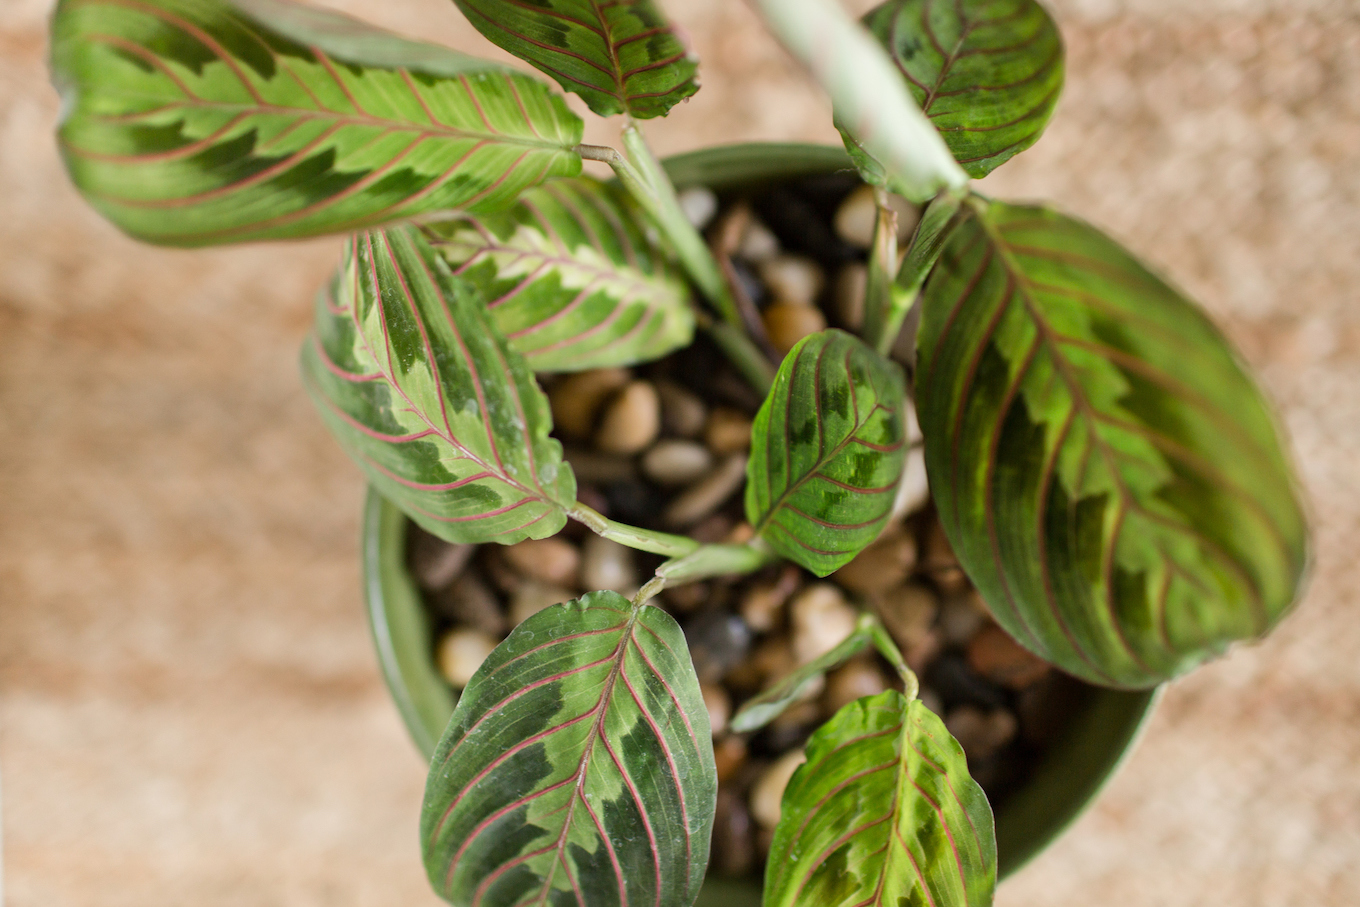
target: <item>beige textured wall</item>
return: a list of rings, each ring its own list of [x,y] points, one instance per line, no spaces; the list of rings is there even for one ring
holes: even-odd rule
[[[42,65],[47,0],[0,0],[0,756],[8,895],[13,906],[433,905],[418,862],[416,823],[423,771],[381,689],[359,609],[356,537],[362,483],[314,419],[295,376],[295,349],[306,328],[309,298],[338,250],[338,241],[187,253],[138,247],[87,211],[63,179],[50,136],[57,107]],[[1360,568],[1360,298],[1360,8],[1355,0],[1065,0],[1053,3],[1070,45],[1068,90],[1046,138],[984,185],[993,194],[1052,197],[1123,238],[1200,297],[1260,371],[1291,433],[1316,520],[1316,567],[1306,601],[1271,639],[1172,686],[1142,745],[1095,809],[1058,844],[1000,891],[1001,907],[1360,904]],[[666,5],[691,31],[706,66],[704,91],[650,133],[664,152],[727,139],[832,139],[824,105],[759,31],[739,0],[669,0]],[[352,12],[477,53],[490,52],[446,0],[346,1]]]

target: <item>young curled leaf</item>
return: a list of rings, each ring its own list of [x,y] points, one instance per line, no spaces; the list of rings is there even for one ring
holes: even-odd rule
[[[1219,654],[1233,641],[1261,636],[1277,624],[1295,599],[1307,559],[1307,532],[1290,468],[1265,400],[1224,338],[1195,305],[1094,228],[1046,208],[1013,205],[970,198],[924,290],[915,384],[929,479],[944,528],[965,569],[1006,631],[1041,657],[1092,683],[1124,687],[1150,687]]]
[[[454,0],[472,24],[491,41],[557,80],[564,90],[579,93],[593,112],[602,116],[624,113],[642,119],[663,116],[672,106],[698,91],[697,61],[683,35],[668,21],[654,0],[534,0]]]
[[[888,519],[905,463],[906,445],[902,414],[904,393],[901,370],[854,337],[839,330],[827,330],[804,338],[787,354],[754,423],[745,500],[746,514],[758,534],[785,556],[822,577],[838,569],[874,540]]]
[[[1056,105],[1064,80],[1064,54],[1060,32],[1050,16],[1036,0],[889,0],[866,15],[863,22],[886,47],[915,100],[937,128],[957,160],[972,178],[981,178],[1039,139]],[[877,175],[879,184],[888,181],[880,166],[859,148],[849,135],[845,135],[847,148],[863,171]]]
[[[472,283],[487,298],[493,322],[535,371],[571,371],[651,361],[691,342],[694,326],[689,289],[681,273],[649,236],[647,217],[620,187],[585,177],[553,181],[527,192],[511,210],[432,223],[428,229],[435,245],[457,274]]]
[[[734,732],[744,733],[756,730],[772,721],[794,703],[800,700],[826,673],[852,657],[867,646],[872,638],[868,627],[862,619],[861,624],[853,633],[834,648],[779,680],[756,696],[746,701],[732,718],[729,726]]]
[[[968,774],[965,754],[938,718],[918,700],[909,701],[893,690],[847,704],[811,737],[806,749],[807,761],[795,772],[786,790],[766,869],[764,905],[768,907],[826,907],[848,905],[932,905],[936,907],[990,907],[996,885],[997,857],[992,813],[984,793]]]
[[[575,479],[557,441],[547,437],[552,424],[547,402],[522,357],[510,350],[489,322],[483,300],[474,288],[455,276],[413,227],[361,234],[349,243],[343,264],[328,288],[318,296],[314,335],[303,345],[303,380],[330,428],[378,489],[428,531],[453,542],[510,542],[552,535],[562,527],[575,498]]]
[[[477,671],[461,698],[433,759],[423,805],[421,829],[426,867],[435,890],[453,904],[501,907],[524,904],[570,904],[579,907],[690,907],[696,897],[706,869],[718,785],[707,714],[683,633],[669,614],[649,606],[635,607],[615,592],[597,592],[537,613],[518,626]]]
[[[579,174],[582,121],[543,83],[500,66],[375,30],[344,16],[273,0],[60,0],[52,24],[52,71],[65,103],[58,141],[72,179],[94,207],[129,234],[150,242],[186,247],[352,230],[439,209],[493,210],[513,202],[524,189],[550,177]]]

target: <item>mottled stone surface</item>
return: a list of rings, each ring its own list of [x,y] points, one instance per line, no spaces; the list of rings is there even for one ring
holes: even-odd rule
[[[6,890],[12,907],[197,907],[434,905],[419,864],[416,825],[424,771],[381,687],[359,606],[357,539],[362,482],[311,414],[294,366],[312,295],[338,253],[339,240],[194,252],[148,249],[125,239],[82,205],[64,181],[50,135],[58,105],[43,68],[46,0],[5,0],[0,6],[0,712]],[[1065,0],[1053,3],[1070,47],[1068,89],[1047,137],[984,183],[984,191],[1012,197],[1050,196],[1126,241],[1203,300],[1261,374],[1291,434],[1317,527],[1314,575],[1304,603],[1275,636],[1171,687],[1141,746],[1095,808],[1067,836],[1001,890],[999,907],[1104,903],[1126,907],[1350,905],[1360,902],[1360,577],[1360,121],[1360,24],[1352,0]],[[734,139],[833,139],[824,103],[759,31],[746,5],[716,0],[665,3],[690,32],[704,63],[704,90],[648,132],[663,153]],[[445,0],[346,1],[348,9],[470,52],[496,56]],[[611,125],[594,122],[587,140],[611,141]]]

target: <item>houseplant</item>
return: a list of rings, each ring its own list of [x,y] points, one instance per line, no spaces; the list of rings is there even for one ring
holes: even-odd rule
[[[605,591],[538,613],[516,628],[471,679],[440,744],[428,787],[423,839],[432,882],[452,902],[690,903],[705,869],[715,781],[699,687],[674,620],[646,602],[666,585],[752,570],[782,556],[821,576],[848,562],[886,522],[903,465],[905,378],[884,355],[919,297],[921,322],[913,384],[935,504],[958,558],[1002,625],[1024,646],[1072,674],[1112,687],[1150,687],[1274,626],[1292,603],[1306,562],[1306,535],[1287,463],[1260,395],[1224,341],[1193,305],[1092,228],[1049,210],[984,200],[967,184],[1037,139],[1061,86],[1061,47],[1051,21],[1034,3],[886,3],[859,28],[822,0],[760,3],[773,30],[828,88],[859,172],[880,189],[861,336],[819,330],[774,364],[751,336],[748,316],[631,120],[658,115],[695,90],[694,62],[652,3],[459,2],[481,31],[582,95],[596,113],[627,113],[623,152],[580,145],[580,122],[541,81],[276,0],[64,0],[54,19],[53,71],[67,102],[61,141],[74,181],[101,212],[138,238],[186,246],[393,226],[360,234],[318,304],[316,332],[304,349],[304,374],[328,422],[380,490],[427,530],[456,542],[510,542],[553,535],[570,519],[605,537],[667,559],[631,601]],[[990,811],[946,728],[913,696],[917,681],[880,625],[867,615],[853,637],[787,680],[746,717],[758,722],[855,646],[875,646],[901,673],[902,688],[847,706],[818,732],[785,795],[764,892],[768,903],[862,903],[893,896],[937,904],[989,903],[995,878]],[[579,503],[532,371],[641,361],[686,344],[697,324],[765,397],[753,431],[746,506],[755,537],[716,545],[618,523]],[[574,255],[524,274],[537,232],[521,215],[521,195],[539,183],[596,205],[619,230],[653,237],[647,265],[621,290],[618,262]],[[447,258],[469,217],[485,227],[483,264],[456,275]],[[890,192],[928,205],[900,265]],[[582,158],[608,161],[622,188],[575,180]],[[712,309],[691,307],[672,258]]]

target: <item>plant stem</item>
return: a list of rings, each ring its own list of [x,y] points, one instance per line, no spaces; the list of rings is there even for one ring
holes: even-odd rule
[[[897,236],[898,220],[896,212],[889,206],[886,189],[875,187],[874,192],[877,208],[877,214],[874,239],[868,264],[865,297],[865,320],[864,339],[871,346],[879,348],[886,328],[892,301],[894,279],[897,268]]]
[[[904,684],[904,695],[909,700],[916,698],[920,689],[919,680],[916,675],[907,665],[899,649],[877,616],[868,613],[869,621],[866,628],[872,641],[877,649],[899,674]]]
[[[887,171],[890,183],[913,201],[923,202],[945,188],[963,186],[969,180],[928,118],[912,98],[904,80],[881,45],[834,0],[749,0],[781,43],[808,68],[831,97],[837,124],[851,133],[857,143]]]
[[[669,582],[689,582],[720,575],[751,573],[775,559],[774,553],[752,544],[711,544],[700,546],[690,554],[667,561],[657,569],[656,575]]]
[[[776,373],[775,367],[745,332],[725,322],[715,321],[705,313],[696,313],[697,322],[749,384],[763,397],[768,395]]]
[[[881,331],[870,343],[883,355],[887,355],[896,340],[906,316],[910,311],[952,231],[959,208],[970,194],[965,190],[949,190],[942,193],[930,202],[922,216],[901,266],[891,286],[889,305]]]
[[[610,520],[592,508],[578,502],[566,515],[583,524],[600,536],[632,548],[673,558],[682,558],[693,553],[701,547],[700,543],[686,537],[644,529]]]

